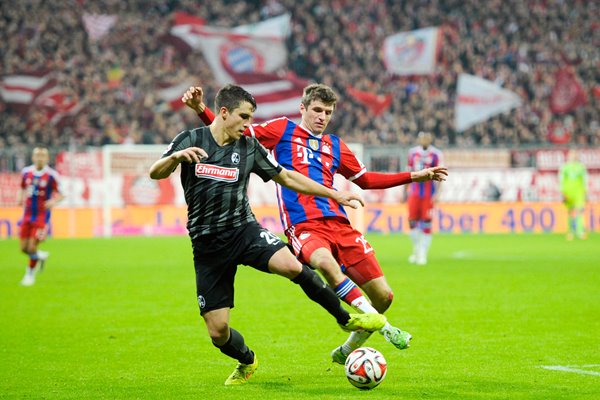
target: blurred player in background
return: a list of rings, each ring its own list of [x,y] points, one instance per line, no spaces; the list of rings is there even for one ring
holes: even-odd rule
[[[568,211],[568,227],[567,240],[573,240],[574,236],[580,239],[586,239],[583,213],[584,211],[587,193],[587,171],[585,165],[579,161],[577,150],[571,149],[568,154],[566,163],[562,165],[559,171],[559,177],[560,191],[563,197],[563,201]]]
[[[428,253],[431,244],[432,238],[431,232],[432,228],[432,219],[433,209],[438,199],[441,192],[441,181],[427,181],[425,182],[414,182],[409,185],[406,190],[406,195],[408,203],[408,214],[410,231],[409,235],[413,244],[413,251],[409,258],[409,262],[419,265],[426,265]],[[432,145],[433,139],[433,135],[428,132],[419,132],[417,139],[419,144],[409,150],[407,168],[410,171],[417,171],[427,168],[437,167],[443,164],[443,155],[441,151]]]
[[[277,193],[281,218],[285,233],[300,261],[320,270],[330,286],[334,288],[339,297],[354,308],[365,313],[384,312],[391,306],[393,294],[370,245],[362,233],[352,227],[343,208],[323,197],[296,193],[279,185]],[[333,188],[334,174],[338,173],[364,189],[375,189],[388,188],[416,181],[443,180],[447,173],[445,167],[437,167],[415,172],[381,173],[368,172],[363,164],[338,136],[324,132],[331,118],[337,102],[337,96],[330,87],[320,84],[313,84],[305,87],[300,107],[302,119],[299,125],[285,117],[250,126],[244,133],[255,138],[273,153],[278,162],[287,169],[293,170],[313,179],[329,188]],[[354,332],[343,345],[333,350],[332,360],[343,365],[348,354],[366,342],[372,332]],[[182,101],[195,110],[205,123],[211,123],[212,113],[202,101],[202,88],[193,86],[184,94]],[[379,332],[398,349],[406,349],[409,345],[411,334],[387,323]],[[371,302],[364,297],[356,284],[365,291]]]
[[[284,276],[300,286],[309,298],[320,304],[347,330],[364,329],[368,331],[380,329],[387,322],[382,314],[349,314],[341,305],[333,290],[322,282],[315,272],[298,261],[283,242],[274,234],[260,226],[250,208],[247,195],[248,178],[251,172],[258,174],[264,181],[272,180],[289,189],[330,199],[339,206],[362,200],[357,194],[332,190],[296,172],[282,168],[254,138],[243,136],[243,132],[250,126],[256,103],[253,97],[239,86],[227,85],[218,92],[215,102],[218,114],[210,126],[182,132],[174,139],[161,158],[150,167],[150,176],[154,179],[166,179],[182,162],[181,179],[188,208],[188,229],[192,242],[199,307],[213,343],[222,353],[239,361],[236,368],[226,381],[226,385],[244,384],[259,365],[254,353],[247,347],[241,334],[229,326],[230,310],[234,305],[234,281],[238,264],[248,265],[258,270]]]
[[[38,244],[46,239],[51,213],[51,208],[64,198],[59,189],[59,182],[58,173],[48,165],[49,159],[49,153],[47,148],[39,146],[33,149],[32,158],[33,164],[24,168],[21,175],[21,188],[18,193],[17,198],[18,204],[24,206],[24,213],[20,223],[20,250],[29,256],[29,263],[21,283],[24,286],[32,286],[35,282],[35,277],[38,270],[42,270],[50,253],[38,249]]]

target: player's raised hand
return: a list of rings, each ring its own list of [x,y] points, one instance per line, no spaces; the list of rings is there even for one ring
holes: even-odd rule
[[[173,154],[173,156],[178,162],[199,163],[203,159],[208,158],[208,154],[206,153],[204,149],[197,147],[190,147],[179,151]]]
[[[205,105],[203,101],[203,91],[202,87],[197,86],[195,87],[190,87],[183,95],[181,100],[189,107],[196,111],[198,113],[204,112]]]
[[[443,166],[439,166],[435,167],[431,167],[417,171],[411,172],[411,179],[415,182],[423,182],[432,180],[435,181],[445,181],[448,174],[447,168]]]
[[[340,191],[336,192],[335,201],[344,206],[347,206],[356,209],[360,206],[359,205],[364,207],[364,201],[361,196],[356,193],[351,192],[347,191]]]

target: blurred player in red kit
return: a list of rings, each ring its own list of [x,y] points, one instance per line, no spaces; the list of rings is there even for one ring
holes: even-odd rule
[[[20,227],[20,250],[29,256],[29,263],[21,283],[24,286],[32,286],[35,282],[35,274],[42,269],[49,254],[48,252],[38,250],[39,243],[45,240],[47,234],[51,208],[64,198],[59,189],[59,182],[58,173],[48,165],[49,159],[49,153],[47,148],[39,146],[33,149],[32,158],[33,164],[24,168],[21,175],[21,188],[18,194],[18,204],[24,206],[24,211]]]
[[[441,192],[441,181],[426,181],[424,182],[414,182],[407,186],[407,192],[410,235],[413,245],[413,251],[409,258],[409,262],[419,265],[425,265],[432,238],[431,234],[433,209],[438,199]],[[409,150],[407,167],[409,171],[418,171],[424,168],[429,168],[443,165],[443,154],[439,149],[432,145],[433,137],[431,133],[421,131],[418,135],[418,141],[419,145],[414,147]]]

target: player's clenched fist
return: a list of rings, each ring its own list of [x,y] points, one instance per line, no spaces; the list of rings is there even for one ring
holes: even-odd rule
[[[181,99],[187,106],[200,113],[204,111],[203,95],[203,91],[202,87],[190,87],[184,94]]]

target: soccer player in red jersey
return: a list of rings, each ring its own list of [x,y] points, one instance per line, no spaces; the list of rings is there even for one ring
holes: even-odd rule
[[[278,198],[281,220],[287,237],[300,261],[319,269],[329,284],[346,303],[363,312],[384,312],[391,305],[393,294],[374,255],[374,250],[362,234],[352,227],[343,208],[326,198],[299,194],[278,185]],[[244,133],[257,139],[263,146],[272,151],[277,161],[286,168],[294,170],[332,189],[334,173],[339,173],[363,189],[375,189],[388,188],[417,181],[444,180],[447,173],[446,167],[436,167],[416,172],[386,173],[369,172],[348,147],[338,136],[324,133],[335,108],[337,97],[330,87],[320,84],[313,84],[305,87],[300,108],[302,120],[299,125],[284,116],[261,124],[253,124]],[[181,100],[197,112],[200,118],[207,124],[214,118],[212,112],[203,104],[201,87],[190,87]],[[345,343],[332,351],[332,360],[343,365],[346,357],[352,350],[361,346],[370,336],[371,332],[353,332]],[[400,349],[408,348],[411,335],[387,323],[380,331],[386,339]],[[354,282],[360,286],[369,297],[370,302],[364,297]]]
[[[433,208],[438,199],[441,192],[441,182],[428,181],[411,183],[407,188],[407,194],[410,234],[411,240],[413,244],[413,252],[409,257],[409,262],[424,266],[427,262],[427,257],[432,239],[431,232]],[[418,135],[418,141],[419,145],[409,149],[407,166],[409,171],[416,171],[425,168],[437,167],[443,164],[443,154],[439,149],[432,145],[433,137],[432,133],[420,131]]]
[[[32,158],[33,164],[22,169],[21,189],[18,193],[18,204],[24,206],[24,211],[20,227],[20,250],[29,256],[29,263],[21,283],[24,287],[34,285],[36,272],[42,269],[49,253],[38,249],[39,243],[45,240],[47,234],[51,208],[64,198],[59,189],[58,173],[48,165],[49,157],[48,148],[38,146],[33,149]]]

